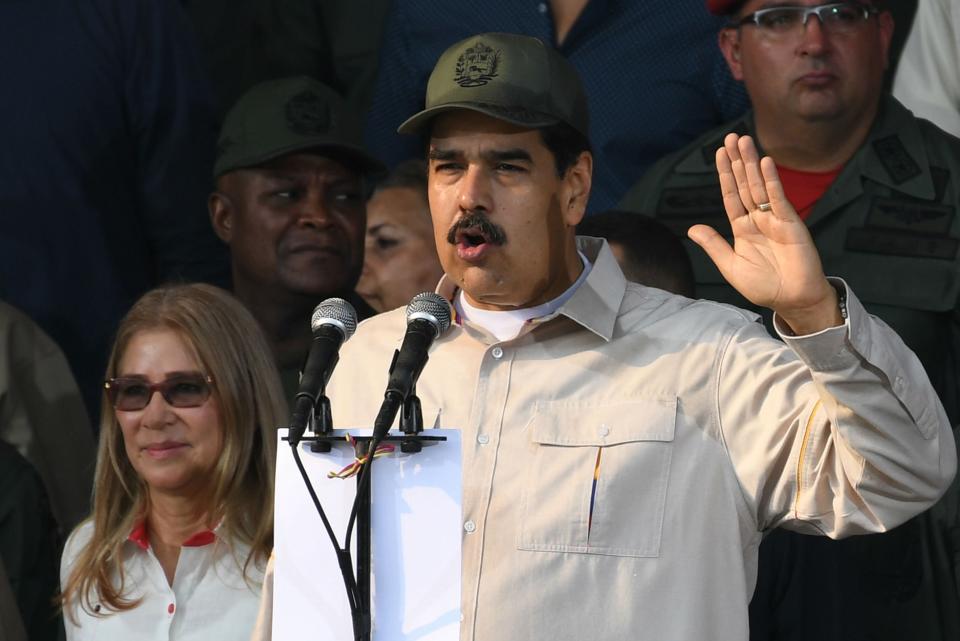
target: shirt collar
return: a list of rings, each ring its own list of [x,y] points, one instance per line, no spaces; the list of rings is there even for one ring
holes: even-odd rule
[[[542,320],[548,320],[560,313],[607,341],[612,338],[617,315],[626,289],[626,280],[605,240],[588,237],[577,237],[577,247],[593,265],[586,279],[556,313]],[[458,325],[461,321],[452,302],[458,288],[453,280],[444,274],[437,287],[436,292],[445,298],[451,306],[451,316]]]
[[[149,535],[145,519],[140,519],[135,525],[127,539],[132,542],[142,549],[147,550],[150,544]],[[182,543],[182,547],[201,547],[213,543],[216,538],[216,534],[214,530],[202,530],[190,536],[187,540]]]

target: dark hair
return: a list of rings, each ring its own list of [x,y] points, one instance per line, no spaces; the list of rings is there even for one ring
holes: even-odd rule
[[[561,122],[556,124],[538,128],[544,144],[553,155],[558,175],[563,178],[569,168],[574,165],[582,152],[592,152],[592,148],[588,138],[568,124]]]
[[[655,287],[691,298],[695,295],[695,282],[690,258],[679,237],[662,223],[654,218],[639,213],[617,210],[610,210],[585,217],[576,230],[579,235],[600,237],[623,248],[624,260],[621,267],[628,280]]]
[[[427,175],[428,171],[426,162],[420,159],[409,159],[398,164],[381,180],[375,184],[374,192],[392,188],[406,188],[415,190],[426,198],[427,190]]]

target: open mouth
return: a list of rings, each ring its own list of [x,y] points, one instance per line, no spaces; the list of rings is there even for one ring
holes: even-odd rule
[[[505,244],[506,236],[502,229],[484,216],[476,213],[471,213],[460,220],[452,227],[448,235],[447,240],[456,247],[457,253],[462,260],[471,261],[476,261],[482,258],[495,247]]]
[[[468,227],[457,231],[455,237],[455,244],[457,249],[457,253],[460,258],[467,261],[476,261],[482,258],[489,250],[493,244],[488,234],[482,230],[474,227]]]

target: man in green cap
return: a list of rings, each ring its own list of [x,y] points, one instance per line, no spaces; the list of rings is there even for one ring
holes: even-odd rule
[[[275,354],[289,400],[297,391],[298,369],[308,351],[311,339],[310,316],[315,306],[326,297],[339,296],[350,301],[363,319],[373,311],[353,292],[362,268],[366,212],[365,175],[383,170],[381,165],[353,142],[357,129],[338,95],[330,88],[306,76],[264,82],[248,91],[228,113],[220,135],[215,168],[216,188],[207,201],[214,231],[230,247],[234,294],[248,306],[263,328]]]
[[[695,301],[626,281],[604,240],[574,236],[589,197],[593,167],[586,124],[587,107],[577,74],[565,59],[535,38],[484,33],[455,44],[440,57],[428,84],[426,108],[400,127],[424,135],[429,163],[429,200],[438,252],[446,274],[436,289],[451,305],[455,324],[436,340],[417,386],[425,424],[461,429],[463,448],[462,531],[435,534],[462,537],[460,640],[510,639],[565,641],[747,639],[747,606],[755,581],[756,551],[763,530],[780,525],[836,537],[894,526],[934,502],[955,474],[956,454],[950,427],[917,359],[886,326],[870,317],[844,281],[826,279],[809,235],[785,196],[769,158],[761,163],[751,140],[729,137],[716,155],[728,216],[737,231],[735,250],[708,226],[690,233],[745,296],[774,310],[784,343],[771,338],[753,314],[707,301]],[[383,397],[390,354],[405,334],[403,309],[370,318],[344,347],[328,388],[336,425],[367,425]],[[277,556],[276,577],[295,570],[296,559]]]
[[[729,236],[717,177],[712,167],[712,149],[731,132],[751,135],[776,164],[788,196],[812,234],[826,271],[844,278],[858,294],[867,310],[888,323],[919,356],[954,426],[960,422],[960,141],[927,121],[916,118],[894,98],[882,95],[883,78],[894,25],[883,1],[821,4],[819,0],[802,0],[785,7],[758,0],[708,0],[709,10],[729,17],[729,25],[719,33],[719,44],[735,77],[745,82],[754,109],[659,162],[626,196],[620,207],[655,216],[683,236],[690,225],[709,222]],[[776,531],[761,551],[760,585],[754,605],[754,639],[951,641],[960,638],[960,487],[955,486],[948,495],[951,501],[887,534],[832,543]],[[703,255],[691,250],[699,296],[741,306],[750,306]],[[835,578],[823,586],[819,578],[828,572]],[[788,636],[774,631],[792,628]],[[818,617],[802,617],[813,610]]]

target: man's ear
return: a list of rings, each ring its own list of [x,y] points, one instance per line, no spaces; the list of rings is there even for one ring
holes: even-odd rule
[[[718,35],[718,44],[731,72],[731,74],[737,81],[743,81],[742,67],[740,59],[741,55],[740,48],[740,37],[739,30],[735,28],[722,28]]]
[[[565,222],[572,227],[577,225],[584,216],[592,185],[592,171],[593,161],[592,154],[587,151],[582,151],[576,161],[567,170],[563,179],[564,187],[562,191],[562,205]]]
[[[235,216],[235,208],[230,198],[224,193],[220,191],[213,191],[208,198],[208,210],[212,226],[216,234],[225,244],[230,245],[232,238],[233,224]]]

